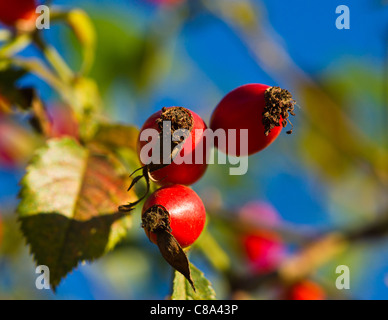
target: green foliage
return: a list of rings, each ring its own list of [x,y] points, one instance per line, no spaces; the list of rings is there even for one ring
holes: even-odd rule
[[[30,108],[33,94],[33,89],[29,88],[19,88],[17,85],[17,81],[27,74],[26,70],[18,68],[9,68],[8,62],[7,64],[0,66],[0,107],[0,111],[10,111],[12,104],[24,110]]]
[[[191,275],[196,288],[196,292],[195,293],[190,284],[184,276],[180,273],[176,271],[173,286],[173,293],[171,299],[174,300],[216,300],[215,292],[211,285],[210,281],[206,279],[203,273],[190,263]]]
[[[114,124],[107,123],[103,124],[100,124],[96,134],[93,141],[103,144],[111,148],[123,148],[135,150],[137,143],[137,139],[139,131],[136,127],[132,126],[128,126],[120,124]]]
[[[21,227],[37,263],[47,265],[50,269],[50,276],[51,284],[54,290],[62,278],[82,261],[86,260],[91,261],[99,257],[114,246],[126,233],[127,229],[130,225],[130,219],[117,211],[117,206],[123,203],[134,200],[134,195],[126,192],[126,188],[129,182],[120,171],[118,162],[111,155],[102,153],[98,150],[87,149],[70,138],[49,140],[46,146],[38,150],[35,156],[27,168],[27,172],[21,182],[22,188],[20,194],[21,199],[18,209]]]

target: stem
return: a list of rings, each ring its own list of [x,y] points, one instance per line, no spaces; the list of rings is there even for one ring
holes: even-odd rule
[[[231,262],[227,253],[223,250],[215,239],[210,233],[209,231],[205,230],[196,243],[196,247],[200,249],[202,253],[208,260],[214,268],[220,272],[225,273],[230,272]]]
[[[382,136],[383,140],[382,140],[385,147],[388,147],[388,135],[387,131],[388,123],[388,73],[388,31],[387,34],[384,40],[385,42],[385,46],[383,70],[383,96],[382,117]]]
[[[28,46],[31,42],[31,38],[30,34],[25,33],[17,36],[10,42],[4,45],[0,50],[0,58],[7,58],[21,51]],[[5,33],[3,35],[2,33],[3,39],[7,40],[9,34]]]
[[[73,72],[60,55],[55,48],[45,43],[41,37],[39,33],[35,33],[33,40],[37,46],[43,53],[45,57],[51,66],[65,83],[71,83],[75,76]]]
[[[388,236],[388,212],[383,212],[380,219],[366,226],[362,226],[353,230],[346,230],[341,232],[335,231],[331,231],[312,241],[301,249],[301,250],[284,261],[275,272],[261,276],[247,275],[241,275],[231,274],[229,279],[233,290],[238,290],[242,289],[246,291],[253,291],[264,284],[269,282],[276,281],[291,283],[308,277],[318,269],[346,251],[350,245],[354,245],[361,242],[374,240]]]
[[[67,87],[54,73],[46,67],[38,59],[32,58],[34,59],[29,59],[13,58],[11,62],[15,65],[25,69],[34,74],[46,82],[60,94],[65,95],[63,92],[69,92]]]
[[[41,100],[34,94],[34,96],[32,102],[32,109],[36,118],[38,122],[43,135],[47,138],[50,136],[51,126],[48,117],[47,112]]]

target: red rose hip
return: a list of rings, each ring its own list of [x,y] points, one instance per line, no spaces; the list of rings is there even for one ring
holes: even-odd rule
[[[291,300],[325,300],[326,296],[325,292],[321,286],[314,282],[309,280],[304,280],[295,284],[290,288],[288,293],[286,297],[286,299]]]
[[[241,239],[243,248],[250,268],[253,273],[260,274],[270,272],[276,269],[286,255],[286,248],[281,236],[271,229],[281,224],[281,218],[275,208],[269,203],[261,201],[252,201],[243,206],[239,211],[240,218],[248,224],[258,225],[257,229],[248,233],[244,233]]]
[[[37,6],[35,0],[0,0],[0,21],[6,25],[14,27],[19,27],[31,30],[35,25],[35,19],[37,15],[35,11]]]
[[[160,188],[148,197],[143,207],[142,214],[142,218],[143,226],[148,237],[153,243],[157,244],[157,233],[152,231],[158,223],[166,217],[157,217],[158,213],[152,208],[163,207],[168,213],[168,218],[165,222],[170,226],[163,226],[171,229],[171,233],[182,248],[192,245],[202,232],[206,221],[206,212],[202,201],[194,191],[188,187],[181,185],[171,185]]]
[[[285,249],[284,244],[282,240],[275,232],[265,231],[258,231],[258,232],[246,235],[242,237],[242,241],[245,253],[248,259],[250,267],[253,273],[260,274],[267,273],[272,271],[276,269],[285,255]]]
[[[142,141],[141,137],[143,132],[147,129],[153,129],[162,136],[163,134],[163,122],[167,122],[171,121],[171,135],[178,129],[186,129],[190,134],[183,144],[179,154],[183,158],[183,163],[177,163],[173,161],[169,164],[161,168],[150,173],[151,178],[156,181],[159,185],[177,184],[190,185],[199,180],[206,171],[207,165],[208,146],[205,142],[204,133],[207,127],[201,117],[191,110],[181,107],[169,107],[155,113],[148,118],[140,130],[137,149],[140,161],[142,161],[141,153],[143,149],[148,143],[152,143],[151,138],[146,141]],[[196,161],[196,152],[201,152],[200,161]],[[147,157],[153,157],[152,150],[147,153]],[[158,154],[160,161],[163,164],[162,156]]]
[[[250,155],[260,151],[269,145],[277,138],[281,131],[281,129],[287,125],[289,114],[294,115],[294,106],[295,102],[292,98],[292,96],[287,90],[262,84],[248,84],[238,87],[230,92],[219,102],[212,115],[210,124],[210,128],[214,131],[221,129],[225,130],[227,135],[226,144],[216,142],[216,146],[222,151],[233,156],[241,156]],[[248,129],[248,139],[247,148],[241,148],[241,143],[246,143],[246,141],[240,141],[240,129]],[[227,134],[229,129],[236,129],[236,139]],[[229,148],[229,143],[237,145],[232,149]],[[291,133],[291,130],[286,133]]]

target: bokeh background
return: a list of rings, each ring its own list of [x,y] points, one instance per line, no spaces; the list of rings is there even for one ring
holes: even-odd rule
[[[209,213],[208,229],[212,236],[193,248],[190,259],[214,285],[218,298],[272,299],[279,285],[258,285],[254,288],[234,287],[223,273],[223,265],[228,265],[240,275],[258,277],[263,275],[251,271],[241,240],[244,232],[231,226],[241,219],[242,208],[252,202],[266,203],[277,216],[276,230],[284,246],[284,260],[298,252],[321,236],[335,231],[362,230],[388,216],[388,164],[387,160],[388,134],[388,7],[386,2],[374,0],[342,1],[280,1],[262,0],[242,1],[220,0],[189,1],[101,0],[54,0],[56,6],[83,8],[92,19],[97,33],[96,57],[90,75],[98,84],[103,103],[105,116],[116,122],[140,126],[150,114],[164,106],[184,106],[198,113],[208,122],[213,109],[227,92],[246,83],[263,83],[280,86],[291,91],[298,102],[292,135],[281,134],[278,140],[267,149],[249,158],[249,174],[242,176],[229,176],[229,165],[210,165],[203,179],[192,187],[202,196]],[[38,291],[35,287],[35,265],[20,233],[14,212],[18,202],[19,182],[37,141],[30,128],[24,114],[0,119],[0,209],[3,239],[0,245],[0,299],[165,299],[171,292],[172,271],[145,236],[136,213],[134,225],[126,239],[111,252],[93,263],[83,263],[63,280],[55,295],[49,290]],[[329,299],[388,299],[388,241],[383,230],[376,233],[364,233],[337,254],[320,252],[323,262],[318,263],[309,277],[324,289]],[[50,30],[44,31],[44,36],[75,69],[79,66],[81,58],[79,46],[73,34],[68,28],[53,24]],[[34,86],[55,113],[62,100],[47,84],[35,76],[27,75],[20,82],[20,86]],[[348,265],[351,273],[350,290],[338,291],[335,287],[335,268],[339,265]],[[350,30],[338,30],[335,26],[337,6],[344,4],[350,7]],[[210,261],[203,249],[207,241],[217,241],[218,261]],[[18,54],[25,57],[38,55],[36,49],[29,47]]]

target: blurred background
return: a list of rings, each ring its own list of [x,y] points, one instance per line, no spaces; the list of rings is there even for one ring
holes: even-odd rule
[[[51,5],[67,8],[81,8],[90,16],[96,31],[95,59],[89,74],[99,88],[103,116],[115,122],[134,125],[139,128],[149,115],[165,106],[184,106],[198,113],[208,123],[213,109],[226,93],[243,84],[260,83],[286,88],[292,92],[297,104],[293,135],[282,134],[269,148],[249,158],[249,174],[242,176],[229,176],[229,165],[210,165],[205,175],[193,188],[202,197],[208,212],[207,231],[193,248],[189,258],[212,283],[219,299],[281,299],[291,278],[317,285],[314,293],[328,299],[388,299],[388,194],[388,7],[386,2],[375,0],[343,1],[197,0],[118,0],[113,2],[106,0],[54,0]],[[133,213],[134,222],[126,237],[115,249],[93,263],[82,263],[60,283],[55,295],[49,290],[36,290],[35,285],[35,265],[19,229],[15,213],[18,202],[19,182],[35,148],[43,142],[33,133],[26,114],[4,115],[0,115],[0,299],[165,299],[171,292],[172,271],[142,231],[138,212]],[[34,75],[27,74],[17,83],[21,87],[34,87],[48,107],[55,128],[52,136],[74,134],[74,124],[65,103],[49,85]],[[53,23],[50,29],[43,32],[45,40],[53,45],[72,68],[79,69],[82,59],[82,50],[73,32],[65,26]],[[350,270],[350,290],[337,290],[335,285],[337,265],[347,265]],[[338,5],[348,5],[350,10],[350,30],[337,30],[335,23],[338,16],[335,12]],[[29,46],[17,54],[22,57],[40,56],[36,48]]]

